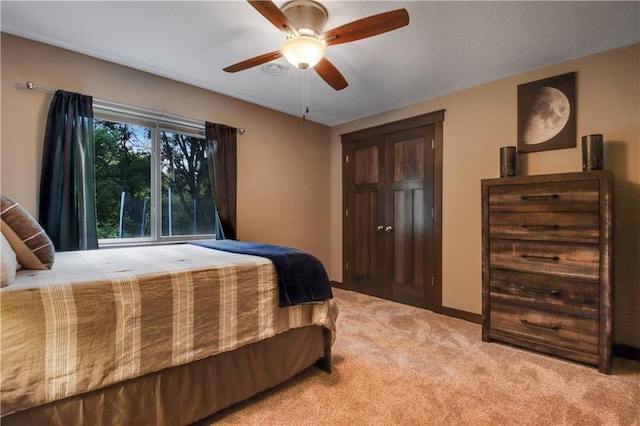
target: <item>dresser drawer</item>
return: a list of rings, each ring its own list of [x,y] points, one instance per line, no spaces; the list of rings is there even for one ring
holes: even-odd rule
[[[498,239],[492,240],[490,242],[489,269],[503,269],[523,272],[543,274],[574,278],[598,280],[599,276],[599,245],[575,244]]]
[[[489,212],[496,212],[503,211],[516,212],[568,212],[572,211],[589,212],[598,212],[600,208],[599,185],[598,181],[576,181],[574,182],[538,183],[496,186],[489,188]]]
[[[511,306],[499,303],[492,303],[490,315],[490,330],[510,335],[516,338],[524,340],[524,345],[529,340],[568,349],[576,350],[593,354],[598,354],[598,321],[516,306]]]
[[[489,218],[489,228],[490,238],[499,238],[533,240],[567,242],[591,243],[595,244],[599,243],[600,223],[598,213],[562,212],[543,212],[539,213],[529,212],[492,212]]]
[[[500,270],[495,269],[490,271],[490,304],[498,303],[518,305],[534,309],[541,309],[576,316],[598,320],[599,316],[599,283],[596,281],[557,277]]]

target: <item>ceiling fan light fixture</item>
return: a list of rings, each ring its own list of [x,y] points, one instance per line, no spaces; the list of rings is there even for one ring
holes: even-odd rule
[[[313,35],[300,34],[299,36],[293,37],[285,40],[281,47],[281,52],[291,64],[301,69],[313,68],[323,57],[326,51],[326,44]]]

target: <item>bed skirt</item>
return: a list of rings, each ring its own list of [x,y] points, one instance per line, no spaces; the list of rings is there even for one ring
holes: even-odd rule
[[[296,328],[270,338],[204,359],[170,368],[115,384],[104,388],[10,414],[1,418],[2,426],[33,424],[62,425],[123,425],[127,424],[188,425],[283,382],[315,363],[327,371],[331,370],[330,336],[329,331],[319,326],[309,326],[302,328]]]

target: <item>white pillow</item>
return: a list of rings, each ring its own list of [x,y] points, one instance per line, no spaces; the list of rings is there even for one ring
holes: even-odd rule
[[[1,244],[0,255],[1,259],[0,274],[0,287],[4,287],[10,284],[15,278],[18,265],[16,255],[4,235],[0,233],[1,237]]]

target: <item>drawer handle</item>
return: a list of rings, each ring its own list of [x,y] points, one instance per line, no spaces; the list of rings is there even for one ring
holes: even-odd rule
[[[558,199],[560,195],[556,194],[543,194],[541,195],[522,195],[521,198],[523,200],[532,200],[551,199]]]
[[[540,225],[536,225],[528,224],[525,223],[521,225],[521,227],[531,229],[554,229],[556,230],[560,228],[560,224],[543,225],[545,224]]]
[[[537,327],[549,329],[554,330],[559,330],[561,327],[559,325],[553,324],[539,324],[531,322],[525,319],[521,319],[520,322],[524,325]]]
[[[530,255],[526,253],[525,253],[521,255],[522,258],[527,259],[536,259],[547,260],[558,261],[561,259],[557,256],[548,256]]]
[[[557,290],[551,290],[540,288],[532,287],[528,287],[522,286],[521,289],[524,292],[537,293],[542,294],[546,294],[554,296],[557,296],[561,293]]]

